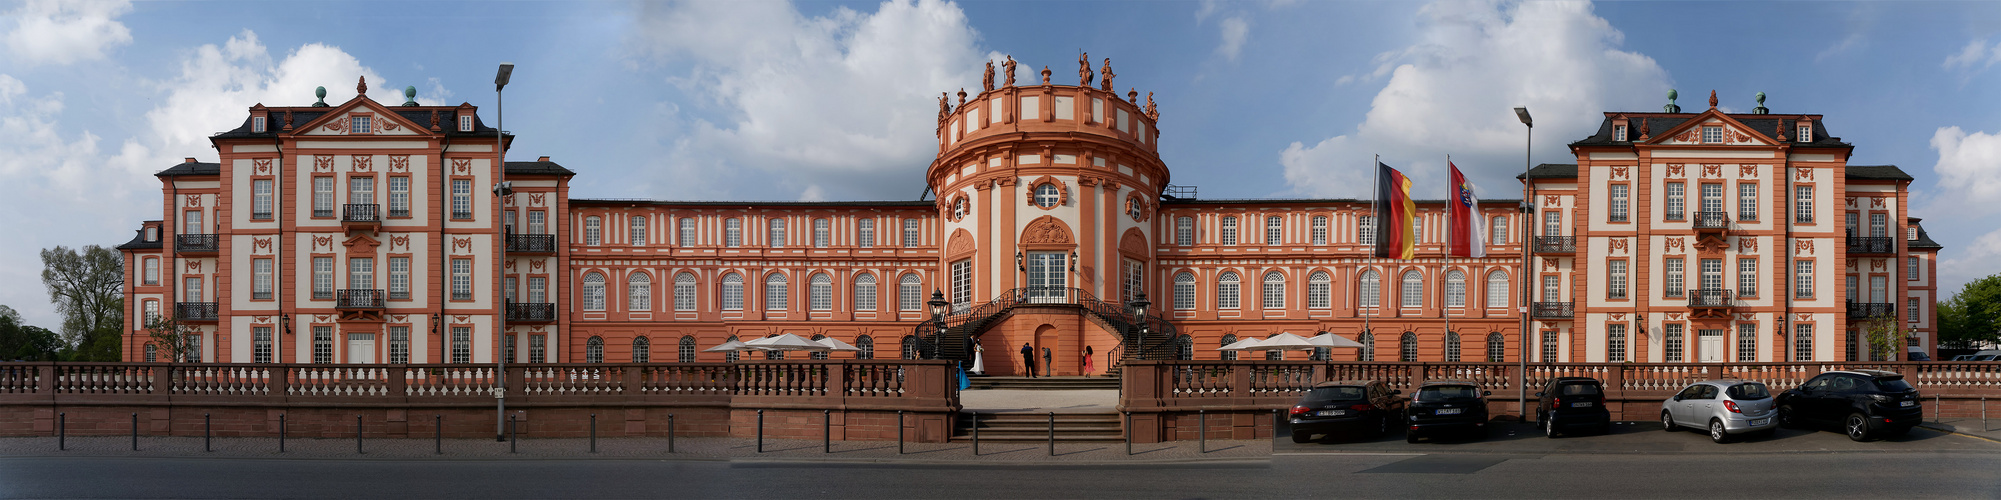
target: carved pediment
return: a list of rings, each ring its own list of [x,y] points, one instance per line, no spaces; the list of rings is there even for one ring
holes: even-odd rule
[[[1033,220],[1023,230],[1020,242],[1027,245],[1061,245],[1065,246],[1074,245],[1075,240],[1070,229],[1067,224],[1053,216],[1045,215]]]
[[[1647,143],[1665,145],[1772,145],[1776,144],[1768,135],[1756,132],[1744,124],[1715,109],[1710,109],[1692,118],[1673,128],[1651,136]],[[1705,127],[1721,127],[1721,142],[1705,142],[1703,135]]]
[[[379,241],[364,234],[359,234],[344,241],[343,245],[348,248],[348,253],[353,254],[372,254],[376,252],[376,248],[380,245]]]
[[[970,232],[962,228],[954,231],[949,237],[946,251],[947,259],[956,260],[958,256],[973,254],[977,251],[977,242]]]

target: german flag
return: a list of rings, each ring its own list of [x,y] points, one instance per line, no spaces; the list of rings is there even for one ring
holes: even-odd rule
[[[1374,202],[1375,233],[1376,237],[1374,255],[1379,258],[1412,259],[1415,255],[1415,229],[1414,218],[1416,211],[1411,194],[1411,181],[1397,170],[1378,161],[1377,187]]]

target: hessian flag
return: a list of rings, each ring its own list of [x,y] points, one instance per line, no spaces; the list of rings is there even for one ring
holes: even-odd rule
[[[1478,209],[1478,201],[1474,192],[1475,188],[1452,163],[1447,162],[1450,170],[1451,192],[1449,218],[1450,244],[1449,255],[1460,257],[1485,257],[1484,233],[1481,228],[1486,227],[1485,218]]]
[[[1379,258],[1412,259],[1415,255],[1415,229],[1414,218],[1416,211],[1411,194],[1411,181],[1397,170],[1378,161],[1378,182],[1374,204],[1376,231],[1374,256]]]

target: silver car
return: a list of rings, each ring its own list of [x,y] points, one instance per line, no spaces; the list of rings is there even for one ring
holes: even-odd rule
[[[1726,443],[1738,435],[1756,433],[1762,436],[1770,436],[1777,428],[1774,398],[1765,385],[1758,382],[1739,380],[1712,380],[1691,384],[1663,403],[1661,417],[1664,430],[1671,432],[1683,427],[1706,430],[1715,443]]]

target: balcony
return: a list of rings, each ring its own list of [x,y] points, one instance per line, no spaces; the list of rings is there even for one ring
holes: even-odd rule
[[[549,303],[522,303],[508,302],[505,307],[505,321],[519,323],[552,322],[556,320],[556,313],[555,304]]]
[[[1848,315],[1851,320],[1857,319],[1886,317],[1891,318],[1896,317],[1895,303],[1856,302],[1847,302],[1847,309]]]
[[[1576,236],[1540,236],[1535,238],[1534,253],[1541,254],[1574,254],[1576,250]]]
[[[213,322],[218,320],[218,302],[176,302],[174,312],[174,317],[179,320],[184,321]]]
[[[506,239],[508,253],[535,254],[555,253],[556,249],[554,235],[540,234],[507,234]]]
[[[379,310],[385,308],[385,294],[383,290],[377,289],[342,289],[337,292],[336,299],[336,309],[343,310]]]
[[[1729,229],[1730,219],[1728,212],[1718,211],[1702,211],[1691,214],[1693,228],[1699,231],[1723,231]]]
[[[1731,291],[1725,290],[1697,289],[1689,291],[1687,297],[1690,308],[1713,309],[1734,308],[1734,299]]]
[[[1532,317],[1538,319],[1570,319],[1574,317],[1574,303],[1566,301],[1564,302],[1534,302],[1531,311]]]
[[[182,253],[214,253],[218,251],[219,241],[218,234],[181,234],[175,236],[175,251]]]
[[[1847,251],[1850,255],[1863,254],[1895,254],[1898,250],[1895,239],[1888,237],[1861,237],[1849,236],[1847,240]]]
[[[344,204],[341,219],[344,227],[347,231],[364,230],[372,231],[378,229],[382,219],[382,212],[379,204]]]

